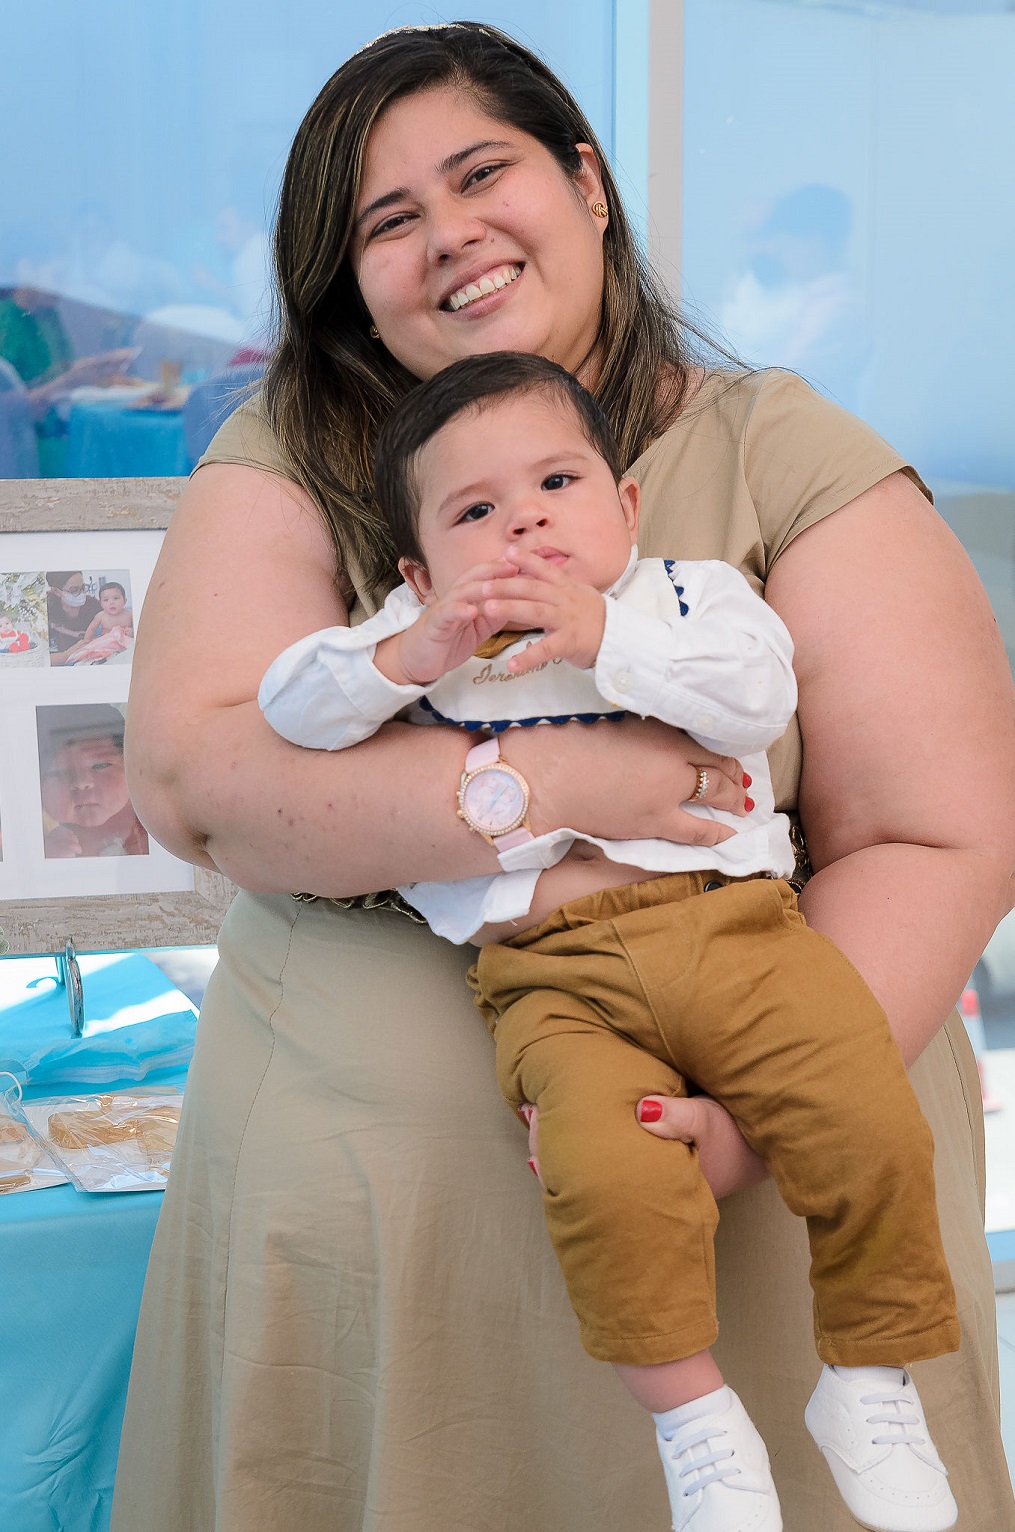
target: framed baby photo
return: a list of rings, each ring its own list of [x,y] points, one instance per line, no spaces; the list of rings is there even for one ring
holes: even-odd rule
[[[124,738],[135,631],[166,527],[184,479],[78,479],[0,481],[0,949],[23,955],[63,952],[69,939],[77,952],[213,943],[234,889],[225,878],[182,862],[151,839],[132,807],[124,770]]]

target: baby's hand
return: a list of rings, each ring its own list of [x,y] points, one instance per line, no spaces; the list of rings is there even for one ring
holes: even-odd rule
[[[527,646],[522,653],[507,661],[507,670],[521,676],[554,659],[566,659],[580,669],[591,669],[596,663],[605,627],[606,607],[603,595],[592,586],[574,583],[555,565],[536,555],[522,553],[509,548],[506,557],[517,569],[516,577],[501,579],[486,601],[486,609],[496,617],[495,626],[521,630],[543,629],[544,637]]]
[[[73,830],[67,825],[59,824],[46,834],[44,842],[44,855],[48,858],[66,858],[79,857],[83,854],[81,844]]]
[[[486,592],[495,583],[516,573],[514,566],[504,559],[493,563],[477,566],[462,576],[442,598],[425,607],[421,615],[411,627],[379,644],[374,657],[374,665],[397,684],[427,686],[461,664],[502,625],[499,617],[490,612]]]

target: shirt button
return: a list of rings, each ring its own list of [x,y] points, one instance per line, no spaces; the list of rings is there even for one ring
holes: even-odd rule
[[[617,690],[623,692],[629,689],[631,681],[631,674],[629,670],[624,670],[617,673],[614,678],[614,683]]]
[[[703,891],[706,892],[716,891],[724,887],[723,881],[715,880],[708,880],[703,887]]]

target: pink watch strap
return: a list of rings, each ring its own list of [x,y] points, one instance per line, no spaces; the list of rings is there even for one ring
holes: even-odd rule
[[[516,846],[532,841],[534,838],[531,831],[522,826],[504,835],[493,838],[493,843],[499,852],[511,849]]]
[[[495,736],[472,747],[468,753],[465,762],[465,768],[468,773],[485,766],[497,763],[500,759],[500,750],[499,739]]]

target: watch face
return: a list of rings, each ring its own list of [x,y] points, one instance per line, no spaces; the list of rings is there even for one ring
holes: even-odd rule
[[[482,833],[495,837],[509,832],[523,822],[528,806],[528,795],[520,779],[511,771],[500,765],[480,770],[467,782],[461,795],[461,806],[469,821]]]

